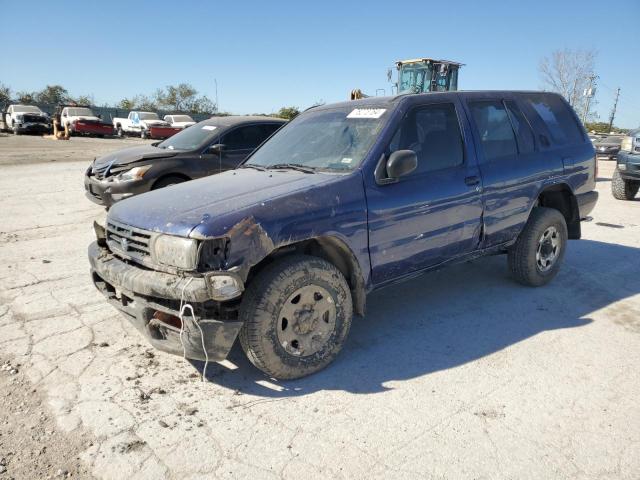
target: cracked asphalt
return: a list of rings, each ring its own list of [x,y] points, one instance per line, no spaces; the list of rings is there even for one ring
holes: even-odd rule
[[[640,312],[640,200],[621,202],[610,197],[610,181],[614,162],[600,162],[599,201],[590,223],[583,224],[583,240],[570,242],[562,271],[551,285],[535,290],[510,281],[504,256],[492,257],[458,265],[370,295],[367,316],[354,322],[348,343],[335,364],[313,376],[293,382],[272,382],[249,364],[236,344],[227,363],[209,365],[207,382],[200,381],[201,364],[152,350],[137,333],[95,290],[89,278],[86,249],[93,237],[92,222],[102,211],[83,197],[82,177],[88,161],[81,148],[64,162],[8,165],[14,153],[0,136],[0,360],[20,365],[20,373],[47,410],[37,414],[53,420],[54,438],[69,438],[81,460],[75,479],[87,471],[96,479],[296,479],[331,478],[474,479],[507,478],[636,479],[640,477]],[[26,139],[33,151],[39,148],[55,158],[57,141]],[[0,478],[22,478],[13,457],[8,457],[7,470]],[[0,431],[5,446],[25,433],[15,429]],[[11,139],[16,158],[21,158],[21,141]]]

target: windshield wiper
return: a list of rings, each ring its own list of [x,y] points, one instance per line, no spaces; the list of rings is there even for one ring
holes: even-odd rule
[[[254,164],[244,164],[239,167],[240,168],[252,168],[260,171],[264,171],[268,170],[263,166]]]
[[[315,168],[295,163],[280,163],[278,164],[269,165],[265,168],[272,169],[291,169],[311,174],[315,173]]]

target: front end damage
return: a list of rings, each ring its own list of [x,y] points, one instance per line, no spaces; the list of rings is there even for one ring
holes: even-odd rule
[[[224,272],[169,272],[150,268],[138,259],[134,260],[121,254],[114,248],[109,227],[96,226],[98,240],[90,245],[88,250],[92,279],[97,289],[104,295],[108,302],[118,309],[155,348],[190,359],[216,361],[225,360],[243,324],[238,319],[239,298],[224,301],[214,300],[215,296],[212,292],[213,279],[222,278],[216,275]],[[236,274],[237,282],[243,282]]]

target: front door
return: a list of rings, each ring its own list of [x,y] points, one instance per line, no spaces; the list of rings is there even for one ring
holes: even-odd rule
[[[446,260],[472,251],[478,247],[482,209],[481,194],[481,182],[473,148],[467,148],[464,140],[468,135],[468,128],[458,104],[453,102],[439,103],[434,100],[410,109],[401,123],[386,152],[386,159],[394,150],[413,150],[417,153],[418,165],[415,171],[394,183],[380,184],[374,181],[367,186],[367,195],[369,222],[369,244],[374,284],[381,284],[402,276],[440,263]]]

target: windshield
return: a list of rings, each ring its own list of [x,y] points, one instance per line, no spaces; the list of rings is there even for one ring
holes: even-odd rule
[[[139,118],[142,120],[159,120],[159,116],[155,113],[142,112],[140,113],[139,114]]]
[[[320,170],[351,170],[358,166],[370,148],[386,119],[388,110],[384,108],[355,108],[350,106],[326,110],[310,111],[296,118],[289,124],[280,130],[251,156],[247,164],[265,167],[288,163]]]
[[[423,64],[410,64],[406,65],[402,65],[399,78],[399,93],[408,92],[414,93],[430,91],[432,72],[431,66]]]
[[[159,148],[181,150],[193,150],[198,148],[210,141],[219,133],[217,126],[204,124],[199,124],[183,130],[157,145]]]
[[[68,115],[71,116],[95,116],[93,112],[88,108],[69,108],[68,111]]]
[[[186,115],[174,115],[173,118],[173,122],[193,122],[194,120],[190,117]]]
[[[18,106],[14,106],[13,111],[17,113],[42,113],[42,111],[37,107],[33,106],[29,106],[17,105]]]

